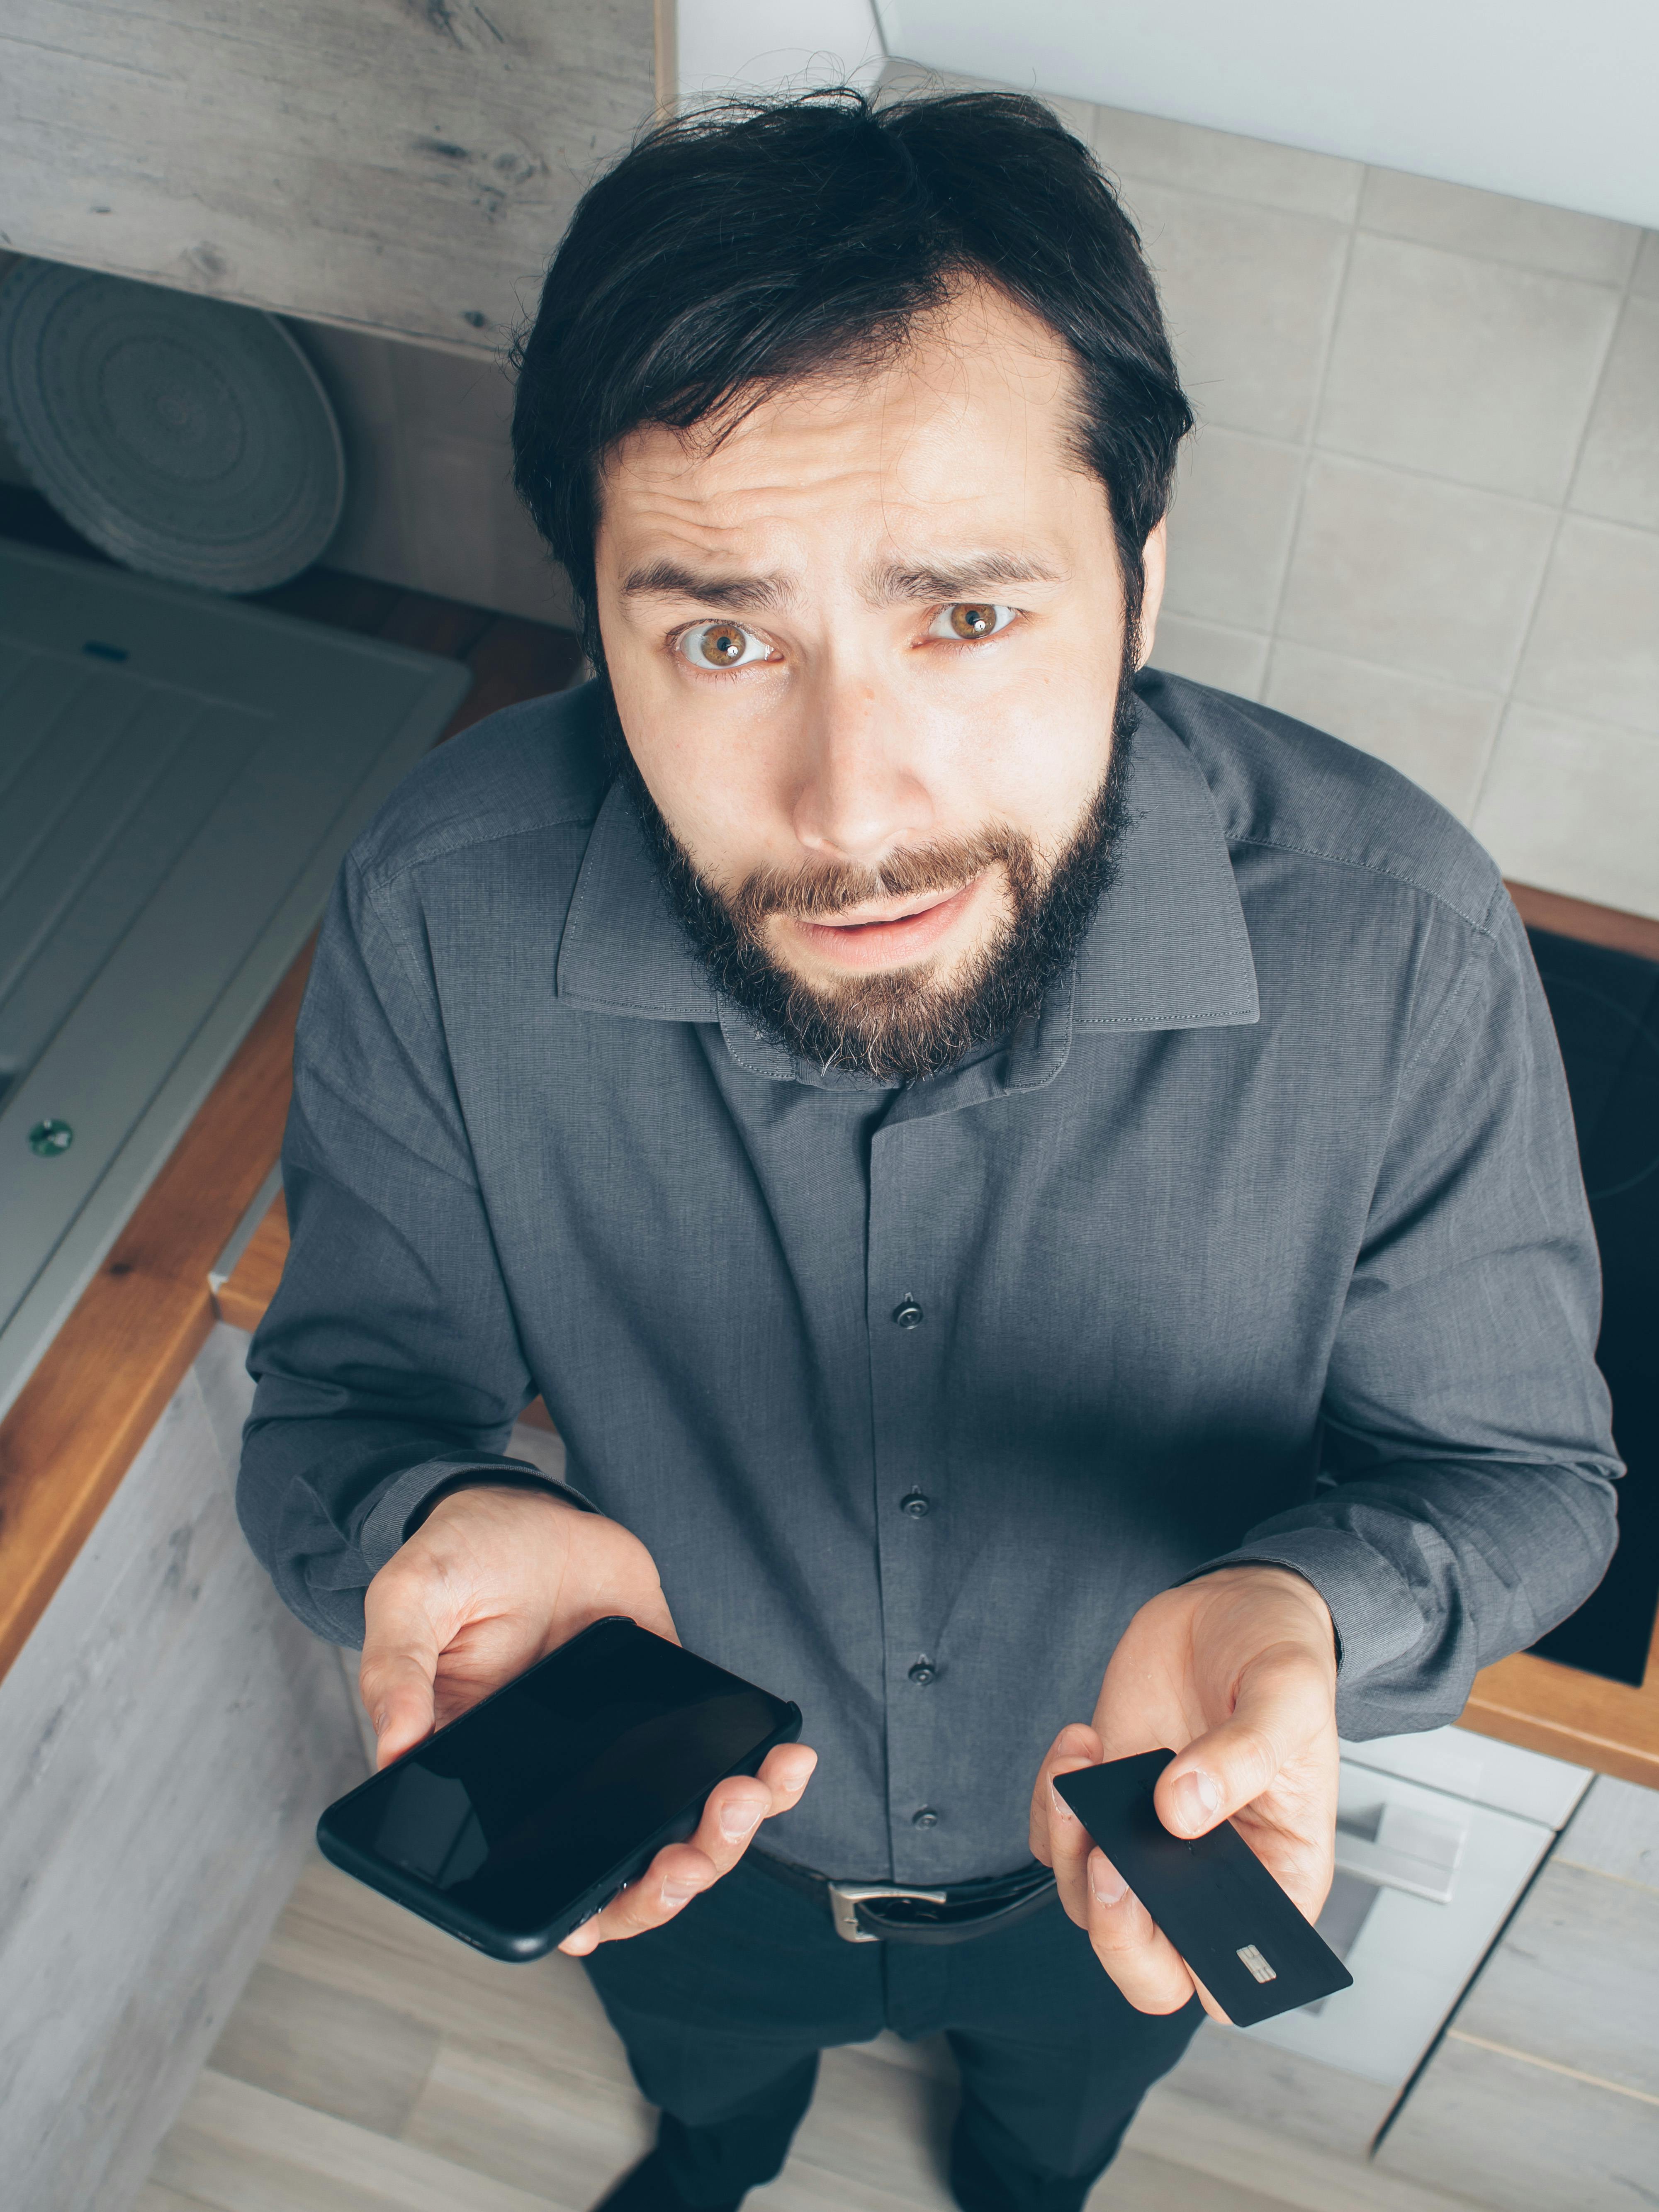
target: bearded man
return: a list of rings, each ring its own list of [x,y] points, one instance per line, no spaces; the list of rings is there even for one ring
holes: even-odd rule
[[[284,1164],[293,1251],[250,1360],[259,1384],[240,1477],[244,1523],[291,1605],[323,1635],[364,1644],[362,1688],[386,1760],[600,1616],[623,1613],[801,1705],[807,1739],[714,1790],[698,1831],[572,1936],[661,2121],[656,2149],[605,2200],[617,2212],[731,2207],[779,2169],[826,2045],[943,2030],[963,2076],[949,2178],[964,2212],[1073,2212],[1201,2014],[1188,1968],[1050,1786],[1057,1772],[1164,1746],[1159,1815],[1189,1838],[1230,1816],[1310,1917],[1332,1874],[1338,1741],[1450,1722],[1480,1665],[1531,1643],[1594,1587],[1613,1545],[1615,1460],[1595,1366],[1598,1279],[1564,1082],[1523,932],[1488,857],[1425,795],[1376,762],[1255,705],[1151,672],[1174,463],[1190,421],[1137,237],[1091,156],[1039,106],[1012,95],[945,96],[883,109],[848,94],[669,124],[589,191],[554,262],[519,366],[516,480],[580,603],[593,680],[489,719],[410,775],[344,866],[304,1006]],[[514,1416],[539,1392],[566,1444],[564,1484],[501,1455]]]

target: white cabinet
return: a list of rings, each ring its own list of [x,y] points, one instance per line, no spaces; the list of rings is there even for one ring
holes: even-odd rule
[[[1355,1975],[1352,1988],[1249,2031],[1252,2036],[1377,2082],[1402,2086],[1428,2048],[1553,1838],[1552,1826],[1346,1760],[1341,1767],[1336,1879],[1319,1925]]]
[[[1365,2155],[1515,1907],[1592,1778],[1585,1770],[1454,1729],[1342,1746],[1337,1878],[1319,1925],[1355,1975],[1352,1990],[1247,2032],[1205,2026],[1167,2086],[1178,2097],[1355,2158]]]

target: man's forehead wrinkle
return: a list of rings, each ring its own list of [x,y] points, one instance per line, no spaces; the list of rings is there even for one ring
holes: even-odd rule
[[[703,569],[673,559],[660,558],[636,566],[625,575],[620,587],[623,598],[690,599],[739,611],[758,611],[782,606],[796,597],[793,585],[782,576],[761,574],[722,574],[716,569]]]

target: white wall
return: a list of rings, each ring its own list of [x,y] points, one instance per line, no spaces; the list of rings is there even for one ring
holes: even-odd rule
[[[1640,223],[1659,224],[1659,8],[1644,0],[1389,0],[1386,6],[1342,0],[1047,0],[1020,9],[1004,0],[877,0],[889,52],[919,63]]]
[[[681,96],[694,100],[721,93],[797,88],[847,82],[872,82],[884,64],[883,46],[869,0],[679,0],[678,40],[678,82]]]

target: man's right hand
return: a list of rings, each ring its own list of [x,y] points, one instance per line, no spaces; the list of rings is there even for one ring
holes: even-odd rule
[[[666,1639],[678,1641],[651,1555],[639,1540],[616,1522],[533,1490],[480,1485],[450,1493],[373,1579],[365,1595],[365,1637],[359,1688],[376,1733],[378,1765],[382,1767],[597,1620],[621,1614]],[[796,1804],[816,1764],[816,1753],[799,1744],[775,1747],[755,1778],[735,1777],[715,1786],[694,1838],[659,1852],[644,1875],[560,1947],[574,1955],[661,1923],[738,1862],[762,1820]]]

